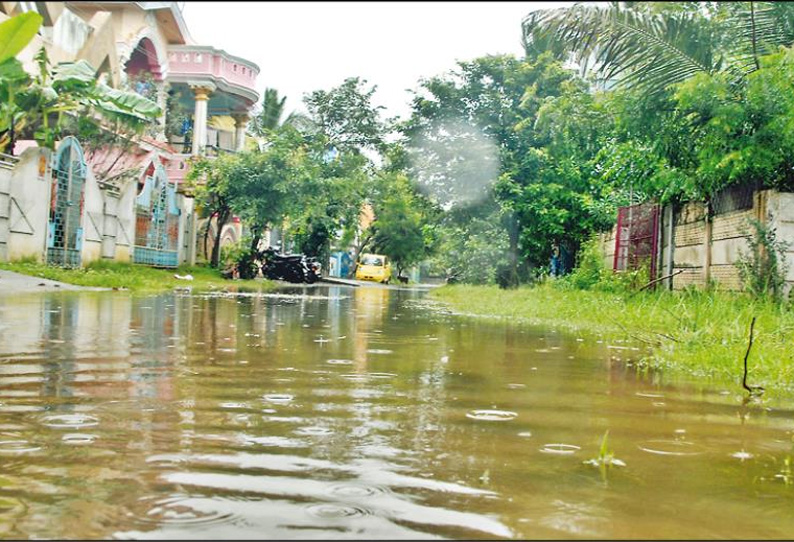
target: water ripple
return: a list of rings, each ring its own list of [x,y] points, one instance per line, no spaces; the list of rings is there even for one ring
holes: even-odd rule
[[[371,515],[370,511],[362,507],[329,503],[321,503],[307,506],[306,510],[308,514],[318,518],[327,519],[350,518],[360,516]]]
[[[551,444],[546,444],[540,449],[541,453],[564,455],[570,455],[575,453],[581,449],[579,446],[567,444],[559,443],[553,443]]]
[[[492,410],[475,410],[467,413],[465,417],[472,419],[484,421],[508,421],[516,418],[518,414],[510,411]]]
[[[41,446],[36,445],[24,440],[6,440],[4,441],[0,441],[0,454],[21,454],[35,452],[41,450]]]
[[[99,419],[92,416],[81,414],[59,414],[45,416],[40,419],[41,424],[51,428],[61,429],[65,428],[72,429],[88,427],[92,427],[99,424]]]

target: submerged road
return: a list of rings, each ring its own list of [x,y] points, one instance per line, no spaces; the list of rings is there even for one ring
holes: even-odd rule
[[[4,270],[0,270],[0,295],[69,290],[98,291],[110,290],[108,288],[80,286],[66,283]]]

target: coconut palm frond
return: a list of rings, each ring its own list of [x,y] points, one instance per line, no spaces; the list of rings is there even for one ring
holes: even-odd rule
[[[313,121],[305,114],[298,112],[291,112],[283,122],[283,126],[290,126],[296,129],[300,132],[311,132],[315,127]]]
[[[732,33],[736,39],[731,43],[733,47],[730,53],[730,61],[740,73],[745,75],[759,68],[759,57],[774,52],[781,46],[790,46],[794,41],[794,2],[738,2],[730,6],[734,9],[733,18]]]
[[[604,78],[616,80],[621,85],[642,87],[651,92],[661,91],[671,84],[679,82],[699,72],[712,72],[719,64],[712,56],[714,36],[701,15],[696,13],[654,14],[625,7],[613,3],[607,6],[576,4],[570,7],[530,13],[523,22],[524,43],[531,47],[543,41],[559,42],[576,62],[593,64],[593,70]]]

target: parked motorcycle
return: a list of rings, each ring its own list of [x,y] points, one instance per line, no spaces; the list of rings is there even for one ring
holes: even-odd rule
[[[273,280],[284,280],[293,283],[307,283],[311,284],[317,281],[321,278],[321,264],[314,258],[310,258],[300,254],[283,255],[278,253],[273,247],[263,250],[263,261],[262,272],[264,277]]]
[[[321,276],[321,264],[316,258],[312,257],[306,257],[304,262],[306,267],[305,274],[305,279],[307,283],[312,284],[320,280]]]

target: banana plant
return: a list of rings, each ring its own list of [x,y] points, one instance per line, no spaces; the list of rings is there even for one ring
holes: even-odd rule
[[[68,114],[77,119],[77,125],[85,127],[91,124],[103,125],[112,131],[140,134],[142,128],[161,115],[162,111],[156,103],[132,92],[115,89],[97,81],[96,70],[85,60],[63,63],[51,67],[46,51],[43,46],[34,58],[39,71],[35,77],[29,76],[15,56],[31,42],[42,23],[42,17],[38,13],[30,12],[11,18],[0,25],[0,153],[13,143],[16,135],[23,131],[30,133],[40,146],[53,149],[64,133],[64,125]]]
[[[0,152],[4,152],[8,146],[12,144],[19,129],[23,127],[25,115],[25,109],[18,104],[18,96],[28,85],[30,78],[16,57],[33,39],[41,25],[43,18],[35,12],[29,12],[14,17],[0,24]]]

